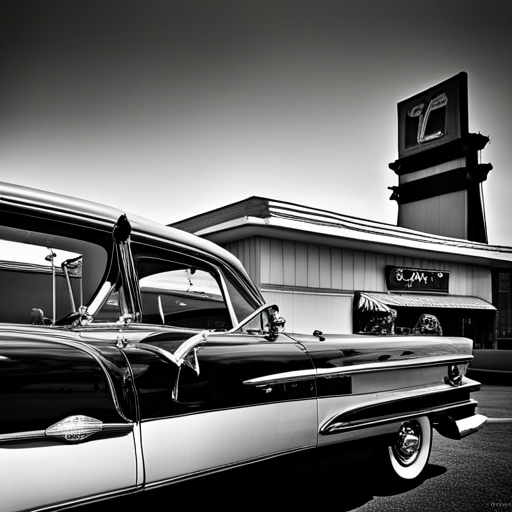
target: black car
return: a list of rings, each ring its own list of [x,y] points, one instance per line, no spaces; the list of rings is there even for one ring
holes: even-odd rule
[[[446,436],[457,439],[476,431],[487,419],[475,413],[476,402],[469,396],[480,384],[463,376],[473,353],[470,339],[420,336],[302,335],[287,333],[277,305],[267,304],[237,259],[218,246],[189,234],[95,203],[0,183],[0,280],[2,288],[0,299],[0,471],[2,511],[55,509],[147,489],[285,454],[365,438],[381,443],[381,458],[391,475],[401,481],[418,479],[429,458],[433,427]]]

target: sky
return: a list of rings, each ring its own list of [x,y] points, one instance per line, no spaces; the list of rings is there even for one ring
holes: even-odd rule
[[[464,71],[468,74],[469,106],[469,131],[490,136],[490,142],[481,153],[481,161],[494,166],[483,186],[489,244],[512,246],[512,2],[505,0],[267,0],[1,0],[0,15],[0,180],[96,201],[167,224],[253,196],[260,196],[396,225],[398,207],[387,187],[397,185],[399,179],[387,165],[398,158],[397,103]]]

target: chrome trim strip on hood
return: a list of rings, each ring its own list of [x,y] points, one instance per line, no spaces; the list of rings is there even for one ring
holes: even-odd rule
[[[245,381],[244,385],[253,385],[260,386],[270,384],[310,379],[317,377],[332,378],[349,374],[379,371],[387,371],[406,367],[411,368],[423,367],[454,363],[467,363],[473,359],[473,355],[453,355],[449,356],[444,355],[440,356],[432,356],[414,359],[406,359],[398,361],[388,361],[358,364],[344,366],[331,368],[323,368],[289,372],[259,377]]]

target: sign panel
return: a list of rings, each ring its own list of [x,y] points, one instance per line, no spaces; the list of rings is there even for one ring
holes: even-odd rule
[[[449,79],[398,104],[399,157],[403,158],[409,155],[417,153],[438,145],[446,143],[465,136],[468,132],[468,106],[467,73],[461,73]]]
[[[449,271],[439,270],[430,270],[402,267],[386,266],[386,281],[388,290],[393,291],[405,291],[416,292],[420,291],[429,292],[448,293],[449,287]]]

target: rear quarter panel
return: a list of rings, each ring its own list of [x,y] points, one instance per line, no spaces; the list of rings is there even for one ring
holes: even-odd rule
[[[448,374],[448,365],[456,362],[465,368],[472,357],[472,340],[465,338],[410,336],[405,337],[347,336],[326,335],[324,342],[313,336],[290,335],[306,348],[316,368],[318,397],[319,445],[390,433],[395,431],[403,414],[442,407],[469,400],[469,391],[478,389],[478,383],[465,378],[461,387],[456,388],[446,383],[445,378]],[[338,431],[328,431],[327,426],[334,424],[343,427]]]

